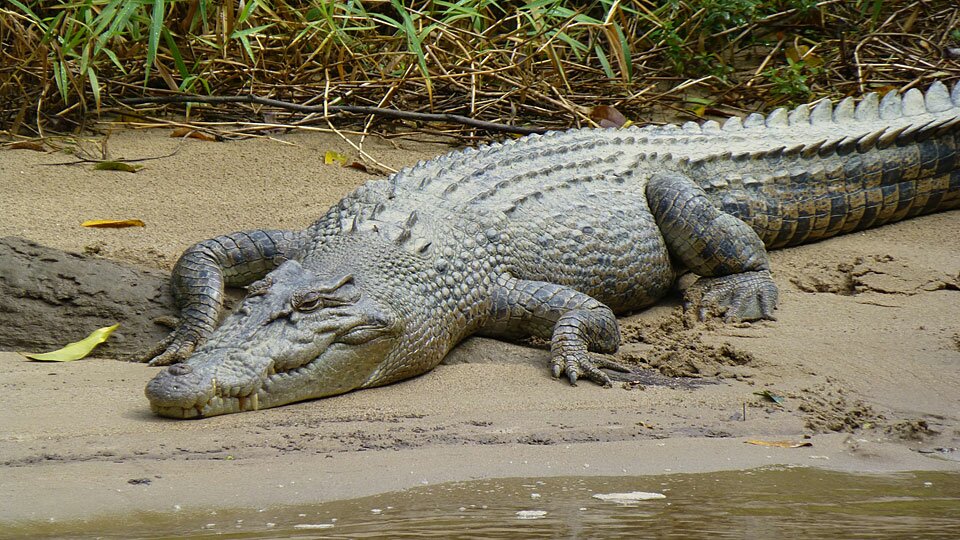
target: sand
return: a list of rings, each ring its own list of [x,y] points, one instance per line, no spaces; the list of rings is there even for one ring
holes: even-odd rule
[[[772,254],[773,274],[782,292],[777,321],[750,325],[682,324],[677,294],[646,312],[622,319],[626,341],[619,359],[656,365],[666,374],[698,375],[704,384],[632,385],[604,389],[585,382],[574,388],[548,377],[546,350],[471,338],[430,374],[390,386],[267,410],[192,421],[165,420],[152,415],[142,390],[157,368],[105,358],[58,364],[28,362],[15,352],[0,352],[0,522],[66,520],[111,514],[310,503],[372,494],[427,483],[494,477],[573,475],[634,475],[710,471],[787,464],[855,471],[960,470],[960,212],[948,212]],[[140,172],[94,171],[91,165],[51,165],[73,160],[70,155],[22,150],[0,151],[0,174],[5,190],[0,202],[0,236],[17,235],[51,246],[167,270],[187,245],[221,233],[250,228],[302,228],[356,185],[374,177],[361,171],[323,164],[326,150],[354,153],[347,144],[330,134],[278,134],[272,139],[219,142],[170,138],[168,130],[118,131],[107,139],[111,158],[170,157],[147,161]],[[368,139],[365,149],[388,166],[401,167],[449,150],[442,145]],[[145,228],[102,230],[80,228],[82,220],[139,217]],[[812,446],[784,448],[749,445],[748,440],[809,442]],[[780,406],[756,394],[765,391],[784,398]]]

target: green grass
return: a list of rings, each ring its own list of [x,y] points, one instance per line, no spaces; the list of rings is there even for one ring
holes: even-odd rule
[[[937,75],[948,78],[960,74],[956,60],[932,56],[928,43],[956,42],[958,33],[948,22],[960,18],[960,7],[953,1],[931,0],[915,15],[912,2],[867,0],[819,3],[809,0],[616,1],[392,0],[242,0],[10,0],[0,10],[0,40],[5,50],[0,89],[0,123],[14,133],[56,118],[60,122],[118,110],[118,98],[181,92],[220,95],[254,94],[312,104],[324,96],[343,104],[384,106],[407,110],[464,114],[487,120],[561,127],[586,122],[584,110],[600,104],[617,106],[633,118],[641,116],[653,102],[680,110],[690,97],[710,99],[712,113],[734,102],[752,108],[807,99],[814,95],[852,93],[864,86]],[[787,58],[784,43],[816,44],[823,67]],[[238,119],[253,114],[247,109],[207,108],[201,110]],[[857,47],[859,65],[851,68],[852,48]],[[872,41],[871,32],[886,36]]]

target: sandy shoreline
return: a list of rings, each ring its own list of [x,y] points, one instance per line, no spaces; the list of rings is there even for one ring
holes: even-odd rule
[[[677,297],[623,321],[628,340],[621,354],[626,359],[655,355],[660,347],[687,347],[699,354],[673,368],[721,377],[696,388],[603,389],[584,383],[575,389],[548,378],[545,351],[481,339],[468,340],[432,373],[397,385],[274,409],[188,422],[152,417],[142,390],[155,368],[102,358],[58,365],[27,362],[15,353],[0,352],[0,463],[2,467],[0,521],[80,518],[139,510],[164,512],[173,508],[258,507],[355,497],[427,483],[490,477],[574,475],[636,475],[746,468],[772,464],[796,464],[856,471],[960,470],[957,451],[940,459],[916,451],[960,447],[960,212],[954,211],[772,254],[772,265],[782,295],[778,321],[751,325],[703,325],[690,329],[659,328],[676,312]],[[8,195],[0,203],[0,236],[18,235],[50,246],[168,269],[188,244],[220,233],[257,227],[302,228],[357,184],[373,178],[361,172],[322,164],[327,149],[350,153],[348,145],[333,136],[296,134],[282,137],[290,145],[264,139],[221,144],[187,139],[174,156],[149,162],[136,174],[46,164],[71,160],[67,155],[14,150],[0,152],[0,171]],[[112,158],[170,154],[180,143],[161,130],[116,133],[109,140]],[[367,150],[395,168],[446,151],[443,146],[373,143]],[[79,228],[83,219],[143,218],[147,228],[104,231]],[[813,447],[786,449],[747,445],[745,439],[800,440],[811,435]],[[754,393],[765,389],[787,398],[782,407],[765,402]]]

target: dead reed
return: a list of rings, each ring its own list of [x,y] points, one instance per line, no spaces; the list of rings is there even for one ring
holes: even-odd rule
[[[556,129],[594,124],[589,114],[598,105],[612,106],[635,122],[703,118],[831,97],[960,78],[960,5],[954,0],[903,1],[859,0],[708,0],[703,2],[622,0],[508,2],[504,0],[309,0],[142,0],[8,0],[0,10],[0,130],[15,136],[39,136],[46,130],[76,132],[97,119],[145,121],[172,117],[210,129],[229,123],[231,136],[284,126],[326,125],[334,115],[337,127],[388,134],[418,131],[468,138],[489,136],[492,128],[458,122],[460,116],[494,124]],[[244,102],[159,103],[157,99],[187,95],[243,97]],[[435,121],[377,114],[361,107],[446,116]]]

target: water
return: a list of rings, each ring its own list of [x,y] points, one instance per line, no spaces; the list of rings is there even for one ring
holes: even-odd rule
[[[0,536],[138,538],[478,538],[727,538],[960,538],[960,473],[919,472],[877,475],[841,473],[801,468],[769,468],[749,471],[638,477],[591,477],[523,478],[447,483],[356,499],[311,505],[194,513],[146,513],[75,523],[0,524]],[[667,498],[622,504],[593,499],[592,494],[635,491],[661,493]]]

